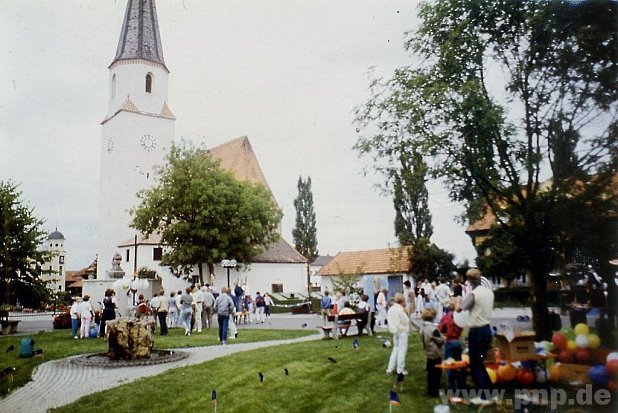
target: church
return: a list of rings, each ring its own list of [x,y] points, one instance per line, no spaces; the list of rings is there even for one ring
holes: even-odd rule
[[[116,53],[109,67],[109,101],[107,113],[102,121],[98,242],[96,279],[84,280],[83,293],[102,298],[105,289],[113,286],[127,290],[138,270],[145,269],[152,275],[147,283],[138,283],[144,295],[149,296],[161,287],[167,292],[183,289],[189,283],[172,275],[168,268],[160,265],[161,255],[167,246],[161,244],[159,235],[145,237],[130,227],[131,217],[128,211],[138,205],[137,192],[157,185],[156,166],[164,163],[166,156],[174,141],[176,115],[172,111],[168,96],[170,73],[165,61],[154,0],[128,0]],[[266,246],[264,253],[247,263],[232,269],[232,284],[239,283],[245,286],[248,293],[263,292],[299,292],[307,290],[307,260],[281,237],[276,243]],[[210,149],[211,156],[220,160],[222,167],[232,172],[237,179],[268,186],[248,137],[242,136]],[[229,270],[218,264],[208,280],[218,289],[228,284]],[[119,297],[123,291],[116,291]]]

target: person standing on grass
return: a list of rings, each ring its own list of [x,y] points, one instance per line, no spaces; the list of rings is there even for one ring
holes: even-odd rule
[[[455,311],[469,310],[469,326],[468,341],[470,365],[470,371],[476,389],[481,393],[481,397],[475,397],[470,401],[474,404],[486,405],[491,402],[487,399],[492,388],[492,384],[484,364],[486,355],[491,344],[492,334],[490,324],[493,311],[494,297],[493,291],[482,282],[482,278],[480,270],[476,268],[472,268],[467,271],[466,275],[471,288],[469,292]]]
[[[387,294],[388,290],[386,288],[382,288],[378,294],[376,299],[376,303],[377,321],[378,326],[381,326],[387,323],[387,309],[388,311]]]
[[[446,312],[440,321],[438,328],[444,337],[446,341],[444,349],[444,356],[445,360],[451,359],[458,361],[462,361],[462,353],[461,336],[463,329],[454,322],[454,310],[459,299],[455,297],[451,297],[446,307]],[[453,390],[465,388],[465,383],[466,375],[465,371],[459,370],[447,370],[447,380],[448,388]]]
[[[168,321],[169,319],[168,327],[171,328],[177,327],[178,323],[178,312],[179,312],[176,299],[176,293],[172,290],[168,299],[168,309],[169,307],[168,316]]]
[[[220,294],[215,301],[213,308],[213,311],[217,314],[219,329],[219,340],[223,346],[227,343],[227,338],[229,322],[234,312],[234,303],[230,295],[230,291],[229,287],[223,287]]]
[[[264,294],[265,306],[265,317],[268,318],[269,318],[271,314],[270,309],[274,304],[274,303],[271,297],[268,293],[266,293]]]
[[[74,339],[78,339],[78,332],[80,324],[80,319],[79,315],[81,298],[75,297],[72,304],[70,308],[70,312],[72,331],[72,335]]]
[[[115,290],[108,288],[105,292],[105,296],[103,300],[103,309],[102,314],[99,334],[102,338],[106,339],[106,322],[116,319],[116,305],[114,297],[115,297]]]
[[[428,395],[432,397],[438,397],[442,371],[436,366],[442,362],[441,348],[444,342],[444,340],[438,329],[433,322],[436,317],[436,310],[433,308],[425,308],[421,315],[423,322],[420,328],[421,339],[423,344],[423,349],[426,356],[427,390]]]
[[[90,302],[90,296],[85,294],[79,308],[79,313],[81,321],[80,338],[84,339],[89,337],[90,325],[94,315],[94,310]]]
[[[215,297],[210,290],[210,286],[207,284],[206,286],[202,287],[204,300],[203,302],[202,315],[202,323],[203,327],[210,328],[212,323],[213,310],[213,306],[215,301]]]
[[[180,324],[184,327],[185,331],[185,336],[191,336],[191,321],[193,309],[193,296],[191,295],[192,287],[186,287],[185,293],[181,294],[180,301],[181,306],[180,309]]]
[[[264,323],[264,318],[265,302],[264,297],[260,294],[259,290],[256,294],[255,302],[257,323]]]
[[[193,294],[195,307],[195,320],[193,332],[197,331],[198,333],[202,333],[202,313],[204,297],[201,288],[200,284],[196,284],[193,290]]]
[[[154,334],[156,331],[156,327],[158,323],[157,309],[159,304],[160,298],[164,298],[165,297],[160,297],[159,298],[158,293],[154,292],[152,297],[149,302],[149,306],[154,319],[154,323],[155,327],[153,331]]]
[[[395,295],[393,303],[388,310],[387,317],[387,325],[389,330],[393,335],[393,345],[386,372],[391,375],[395,370],[397,374],[402,374],[407,375],[408,373],[405,367],[405,362],[408,345],[408,336],[410,332],[410,323],[409,318],[405,308],[405,299],[403,294],[399,293]]]
[[[164,290],[159,290],[159,297],[157,311],[156,313],[159,320],[160,330],[160,335],[168,335],[167,317],[169,312],[169,302],[166,298],[164,294]]]

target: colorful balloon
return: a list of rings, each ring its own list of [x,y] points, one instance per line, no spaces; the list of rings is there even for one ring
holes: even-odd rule
[[[589,342],[588,336],[587,336],[583,334],[580,334],[576,336],[575,343],[578,348],[583,349],[588,348]]]
[[[517,379],[521,385],[525,386],[529,386],[530,385],[534,382],[535,378],[535,374],[531,369],[525,368],[521,368],[517,373]]]
[[[574,362],[574,354],[571,352],[567,350],[562,350],[558,355],[558,360],[562,363],[564,363],[569,364]]]
[[[553,383],[557,383],[560,379],[560,367],[561,363],[554,363],[554,364],[550,366],[549,370],[550,376],[550,381]]]
[[[610,376],[616,379],[618,379],[618,359],[613,359],[615,360],[610,360],[606,362],[605,366],[607,371]]]
[[[510,381],[514,379],[517,375],[517,370],[513,365],[509,363],[503,362],[498,368],[497,373],[498,377],[503,381]]]
[[[552,335],[552,343],[554,347],[555,350],[560,351],[565,350],[567,347],[567,337],[563,333],[557,332]]]
[[[560,329],[560,333],[564,335],[567,339],[571,339],[571,340],[575,338],[575,334],[573,330],[569,327],[564,327]]]
[[[488,374],[491,381],[491,382],[495,384],[497,380],[497,374],[495,370],[491,368],[487,367],[486,369]]]
[[[595,349],[599,347],[600,343],[600,339],[598,335],[594,334],[589,334],[588,337],[588,348]]]
[[[575,353],[575,358],[578,363],[583,364],[590,364],[592,359],[590,352],[586,349],[578,349]]]
[[[571,351],[575,351],[577,348],[577,346],[574,340],[568,340],[567,343],[567,350]]]
[[[609,376],[606,369],[604,365],[596,365],[591,367],[588,375],[591,381],[597,386],[606,387],[609,381]]]
[[[579,335],[584,334],[582,335],[587,335],[590,333],[589,328],[587,325],[583,323],[580,323],[575,326],[574,331],[575,335]]]

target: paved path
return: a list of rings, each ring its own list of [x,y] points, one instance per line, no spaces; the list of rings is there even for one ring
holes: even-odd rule
[[[46,412],[48,409],[65,405],[77,400],[82,397],[96,392],[116,387],[144,377],[157,375],[167,370],[199,363],[243,351],[284,344],[288,344],[319,339],[320,335],[316,334],[302,338],[251,343],[245,343],[204,347],[184,348],[178,350],[189,353],[189,357],[179,361],[169,363],[146,366],[140,366],[124,368],[104,368],[79,366],[70,362],[70,358],[43,363],[34,371],[32,381],[23,387],[16,390],[4,399],[0,400],[0,412],[7,413],[33,413]]]

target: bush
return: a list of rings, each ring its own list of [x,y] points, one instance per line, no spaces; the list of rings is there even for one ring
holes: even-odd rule
[[[67,329],[71,328],[71,317],[69,312],[64,312],[66,313],[62,313],[55,316],[53,322],[53,328],[56,329]]]

